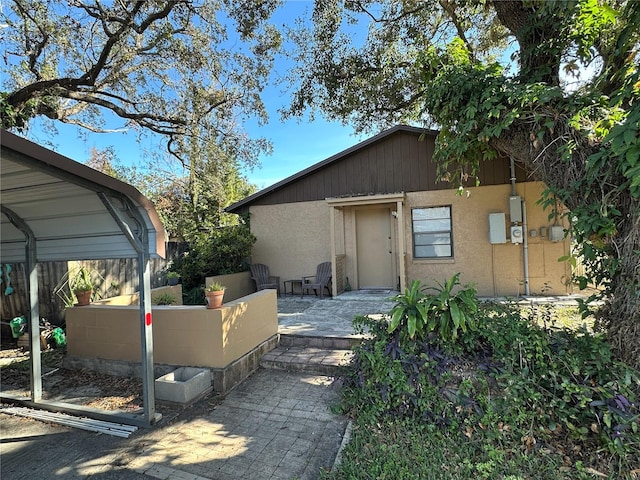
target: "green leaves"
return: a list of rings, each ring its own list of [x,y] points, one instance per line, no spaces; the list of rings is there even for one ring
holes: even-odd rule
[[[390,313],[391,319],[388,329],[388,334],[400,329],[401,337],[422,342],[430,332],[435,332],[445,342],[456,342],[459,331],[464,332],[475,327],[474,316],[478,309],[475,289],[469,286],[465,287],[454,293],[454,289],[459,285],[459,272],[442,284],[428,289],[434,291],[431,295],[424,293],[420,281],[414,280],[404,293],[393,298],[396,303]]]
[[[422,334],[424,330],[426,317],[424,305],[421,304],[425,296],[421,290],[419,281],[413,281],[410,287],[405,290],[405,294],[396,295],[393,299],[396,303],[390,313],[391,321],[387,332],[391,333],[399,328],[404,328],[408,334],[409,338],[415,338],[416,333]]]

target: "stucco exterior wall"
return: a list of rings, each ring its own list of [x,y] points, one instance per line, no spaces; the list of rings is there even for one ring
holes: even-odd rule
[[[512,244],[509,240],[509,215],[508,200],[511,193],[511,185],[500,185],[470,188],[470,197],[456,195],[454,191],[416,192],[407,194],[405,211],[406,259],[407,276],[409,281],[416,279],[432,284],[432,280],[444,281],[457,272],[461,272],[461,283],[474,282],[480,296],[513,296],[524,294],[524,261],[523,244]],[[569,238],[557,243],[540,236],[540,227],[548,227],[554,223],[548,219],[549,212],[536,205],[545,186],[538,182],[527,182],[516,185],[516,194],[522,196],[526,203],[529,270],[530,293],[534,295],[542,293],[560,295],[570,293],[571,287],[568,283],[570,276],[570,268],[566,262],[557,261],[570,250]],[[454,259],[437,259],[413,259],[412,241],[411,208],[451,205],[453,220]],[[489,213],[506,212],[507,243],[492,245],[489,241]],[[536,237],[529,236],[529,230],[536,230]]]
[[[258,238],[252,252],[252,262],[268,264],[271,275],[280,276],[281,283],[289,279],[300,279],[303,275],[315,275],[317,264],[331,260],[330,211],[325,201],[315,201],[262,206],[252,206],[250,210],[250,224],[252,233]]]
[[[276,291],[264,290],[225,304],[219,309],[208,309],[203,306],[153,306],[153,341],[154,363],[171,365],[225,368],[277,333],[277,314]],[[84,307],[76,307],[66,310],[67,355],[74,357],[141,362],[139,309],[132,306],[91,305]]]
[[[470,187],[470,196],[458,196],[454,190],[442,190],[406,193],[403,208],[403,219],[394,220],[392,225],[395,275],[399,274],[404,251],[405,280],[407,285],[415,278],[429,285],[435,280],[442,282],[460,271],[462,283],[474,283],[480,296],[515,296],[524,294],[524,257],[523,244],[512,244],[509,240],[509,201],[511,185]],[[261,206],[251,206],[251,229],[258,239],[253,251],[252,261],[268,264],[272,275],[279,275],[284,280],[314,273],[316,264],[330,260],[331,248],[330,208],[325,201]],[[571,294],[570,268],[567,262],[558,262],[558,258],[566,254],[571,246],[568,238],[556,243],[540,235],[540,227],[550,227],[555,221],[548,219],[549,212],[536,204],[545,186],[538,182],[524,182],[516,184],[516,195],[522,196],[526,203],[530,294]],[[411,208],[452,205],[454,257],[450,259],[413,259]],[[336,218],[336,255],[345,254],[343,271],[353,288],[357,288],[355,211],[367,206],[340,208]],[[493,244],[489,243],[489,213],[506,213],[507,244]],[[404,226],[404,245],[397,244],[398,229]],[[397,207],[391,203],[375,205],[371,208],[389,207],[393,212]],[[536,230],[537,236],[529,236],[529,230]]]

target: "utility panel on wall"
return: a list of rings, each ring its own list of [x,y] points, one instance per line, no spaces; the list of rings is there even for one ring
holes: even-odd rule
[[[502,213],[489,213],[489,240],[491,244],[502,244],[506,243],[506,222],[505,213],[501,212]]]
[[[520,196],[511,196],[509,199],[509,203],[510,221],[513,223],[518,222],[522,222],[522,200]]]

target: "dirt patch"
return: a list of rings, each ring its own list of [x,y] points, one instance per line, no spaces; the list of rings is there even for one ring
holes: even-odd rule
[[[59,401],[83,405],[112,411],[117,410],[134,411],[142,407],[142,383],[140,379],[113,376],[98,373],[88,370],[70,370],[63,367],[63,360],[66,353],[64,349],[42,351],[42,400]],[[13,394],[29,397],[30,393],[30,353],[20,348],[5,348],[0,351],[0,372],[3,391],[9,391]]]
[[[63,348],[43,351],[41,356],[42,366],[42,400],[69,403],[109,411],[118,411],[130,413],[142,412],[143,405],[142,390],[142,380],[138,378],[122,377],[95,372],[87,369],[71,370],[63,367],[63,361],[67,351]],[[5,345],[0,351],[0,385],[3,391],[28,398],[30,397],[30,354],[28,350]],[[164,416],[172,416],[185,409],[183,405],[160,402],[156,402],[156,410]]]

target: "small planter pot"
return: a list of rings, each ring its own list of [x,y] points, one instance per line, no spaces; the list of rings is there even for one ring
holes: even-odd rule
[[[171,277],[173,278],[168,278],[168,284],[169,286],[173,286],[178,285],[179,281],[179,278],[175,277]]]
[[[76,297],[78,301],[77,305],[80,306],[85,306],[90,304],[91,302],[92,290],[86,290],[84,291],[78,291],[74,292]]]
[[[214,309],[219,308],[223,305],[224,289],[223,291],[219,291],[205,292],[205,296],[207,303],[207,309]]]

